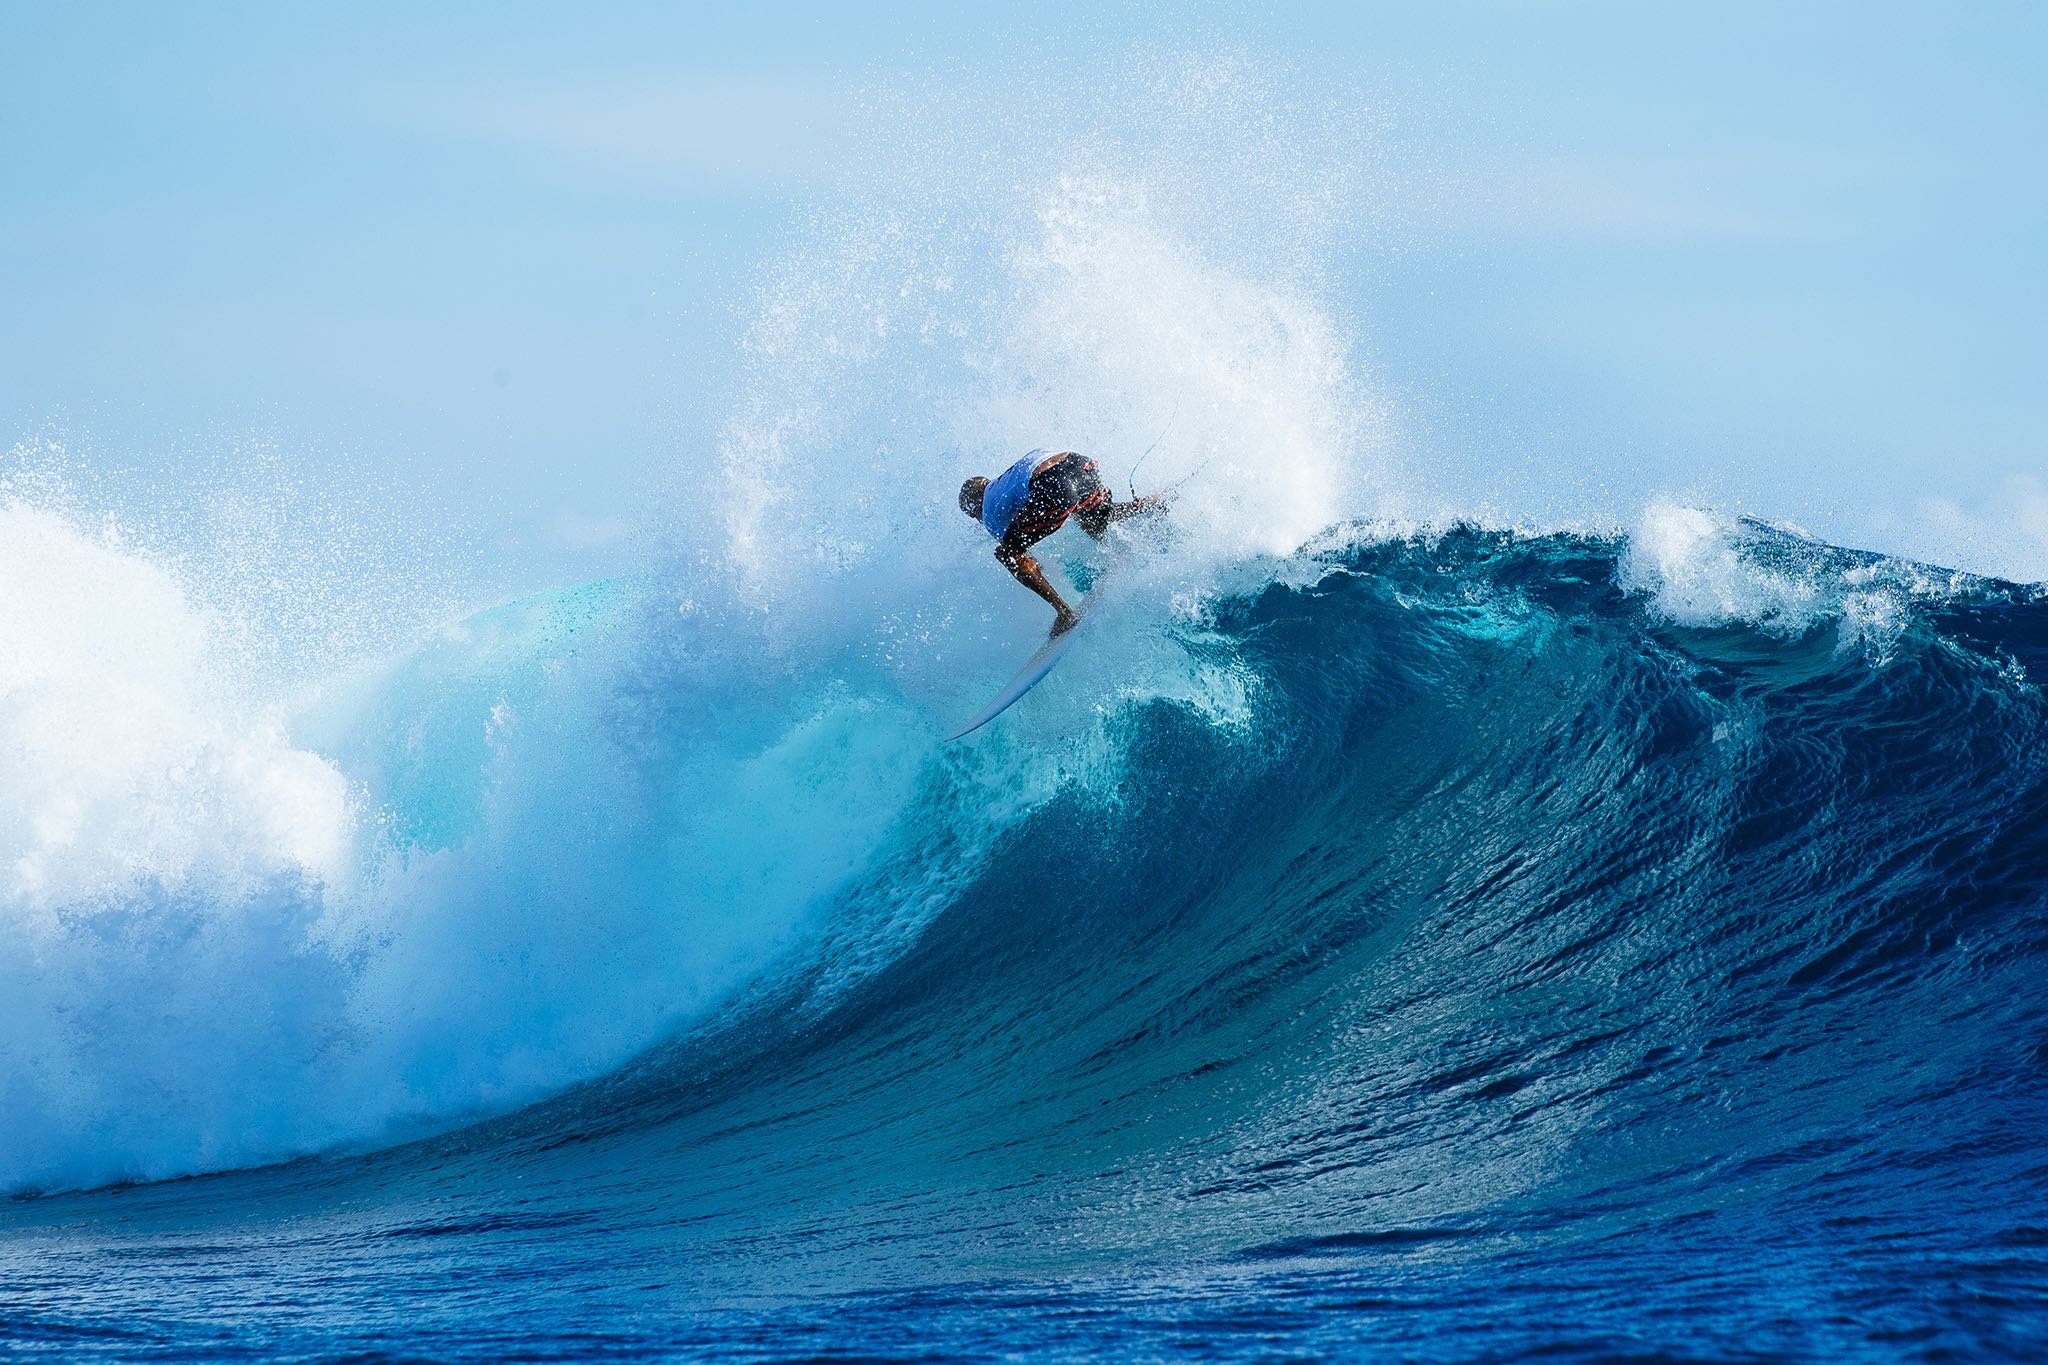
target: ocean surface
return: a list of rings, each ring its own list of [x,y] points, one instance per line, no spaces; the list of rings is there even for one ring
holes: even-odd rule
[[[939,742],[999,684],[1043,624],[992,577],[926,616],[843,610],[859,631],[791,648],[777,620],[692,600],[658,571],[512,602],[299,699],[286,725],[228,701],[198,610],[145,558],[19,501],[0,540],[52,584],[43,616],[16,602],[0,737],[8,762],[0,1025],[0,1354],[12,1360],[1153,1359],[2036,1359],[2048,1332],[2048,601],[2042,591],[1826,545],[1793,531],[1671,507],[1627,535],[1347,525],[1188,582],[1167,536],[1102,559],[1072,548],[1073,577],[1109,564],[1096,628],[1043,685],[981,735]]]

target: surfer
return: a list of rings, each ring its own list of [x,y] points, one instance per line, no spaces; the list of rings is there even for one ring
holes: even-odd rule
[[[964,513],[978,520],[998,542],[994,555],[1021,583],[1052,606],[1058,614],[1050,636],[1057,637],[1078,623],[1079,618],[1048,580],[1028,548],[1054,533],[1071,517],[1092,537],[1100,539],[1112,523],[1164,506],[1159,494],[1117,504],[1101,481],[1097,464],[1072,451],[1052,452],[1036,448],[992,480],[978,475],[964,481],[958,501]]]

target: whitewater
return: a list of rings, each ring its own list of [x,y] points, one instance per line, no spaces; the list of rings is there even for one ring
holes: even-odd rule
[[[1160,86],[1176,131],[1139,149],[1027,129],[972,168],[895,144],[873,201],[796,233],[749,298],[730,422],[691,446],[632,571],[350,635],[347,579],[233,570],[203,530],[164,527],[29,442],[0,477],[0,1267],[0,1339],[15,1356],[199,1359],[1122,1355],[2025,1356],[2047,1303],[2048,598],[2040,587],[1828,542],[1648,486],[1570,519],[1504,514],[1449,473],[1416,465],[1326,264],[1378,176],[1366,124],[1281,110],[1210,71]],[[951,490],[1039,444],[1095,453],[1113,482],[1158,437],[1146,481],[1190,480],[1171,517],[1049,547],[1069,583],[1105,575],[1097,625],[1049,681],[973,740],[941,744],[1043,634],[1043,609],[1001,577]]]

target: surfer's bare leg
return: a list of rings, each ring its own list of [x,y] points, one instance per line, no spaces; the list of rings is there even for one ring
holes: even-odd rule
[[[1079,618],[1045,577],[1035,557],[1001,544],[995,551],[996,557],[1020,582],[1053,607],[1058,614],[1051,636],[1056,637],[1078,624]]]

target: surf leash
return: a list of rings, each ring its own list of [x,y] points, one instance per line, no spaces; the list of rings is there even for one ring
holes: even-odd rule
[[[1139,469],[1168,434],[1177,418],[1180,403],[1178,399],[1167,422],[1154,442],[1141,455],[1133,466],[1127,481],[1133,500],[1137,499],[1135,488],[1135,476]]]
[[[1184,487],[1206,470],[1217,458],[1213,455],[1203,461],[1181,479],[1163,488],[1157,496],[1163,504],[1170,505]]]

